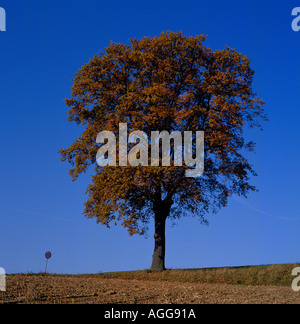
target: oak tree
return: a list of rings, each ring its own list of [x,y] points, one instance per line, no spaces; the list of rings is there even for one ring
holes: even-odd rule
[[[84,214],[107,226],[119,222],[128,229],[130,235],[146,233],[149,222],[153,217],[155,226],[154,251],[151,269],[155,271],[165,270],[165,227],[167,219],[174,219],[185,216],[198,216],[202,223],[207,223],[207,214],[216,212],[227,204],[229,197],[235,194],[246,197],[248,193],[257,189],[249,182],[256,174],[246,157],[246,152],[254,150],[254,143],[245,139],[245,127],[257,127],[261,129],[261,122],[266,119],[263,109],[263,101],[258,98],[252,88],[254,72],[250,66],[250,59],[227,46],[222,50],[214,50],[204,46],[205,36],[186,37],[182,32],[166,32],[157,37],[144,37],[140,39],[131,39],[128,44],[111,43],[105,50],[101,51],[78,71],[73,81],[71,98],[65,100],[69,108],[68,120],[84,127],[83,131],[70,147],[59,150],[62,160],[72,164],[70,174],[74,181],[92,165],[95,169],[87,190],[88,198],[85,204]],[[96,143],[97,134],[104,130],[112,131],[118,139],[119,123],[127,123],[129,131],[141,130],[150,136],[151,131],[205,131],[205,164],[203,176],[193,178],[185,176],[186,165],[176,166],[171,162],[171,166],[119,166],[118,161],[119,157],[117,148],[117,165],[100,167],[95,158],[100,145]],[[174,153],[174,142],[170,146]]]

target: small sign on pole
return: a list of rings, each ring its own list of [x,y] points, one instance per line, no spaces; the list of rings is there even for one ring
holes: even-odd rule
[[[46,261],[45,274],[47,271],[47,267],[48,261],[52,256],[51,252],[49,251],[48,250],[45,254]]]

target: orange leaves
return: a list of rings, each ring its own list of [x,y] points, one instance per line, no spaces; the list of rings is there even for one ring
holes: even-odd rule
[[[124,226],[128,228],[131,234],[141,231],[153,213],[153,204],[157,201],[176,201],[177,208],[172,209],[171,216],[177,217],[187,211],[201,215],[226,205],[227,199],[233,193],[245,195],[247,191],[255,189],[249,183],[249,176],[256,174],[242,154],[250,147],[243,137],[244,126],[260,126],[260,121],[266,119],[263,112],[263,101],[258,98],[252,89],[254,72],[251,68],[249,58],[226,46],[224,50],[213,51],[204,45],[205,35],[188,37],[179,32],[166,32],[157,37],[145,37],[139,40],[131,39],[129,45],[111,43],[104,52],[100,52],[79,70],[73,81],[71,98],[65,100],[68,107],[69,121],[74,121],[79,125],[84,125],[85,129],[69,148],[59,150],[63,161],[71,162],[73,169],[69,172],[74,180],[91,165],[95,166],[96,173],[92,178],[92,182],[87,191],[89,197],[85,205],[85,214],[109,227],[110,222],[120,220]],[[128,123],[128,131],[141,130],[149,136],[151,131],[205,131],[205,172],[200,179],[188,179],[184,177],[184,167],[97,167],[95,159],[97,150],[96,137],[99,132],[106,130],[118,133],[119,123]]]

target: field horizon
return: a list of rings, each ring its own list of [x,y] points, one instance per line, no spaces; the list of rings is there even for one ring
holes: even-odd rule
[[[216,267],[190,268],[168,268],[161,272],[156,272],[149,269],[139,270],[129,270],[88,273],[66,273],[44,272],[24,272],[7,274],[7,276],[25,275],[34,276],[92,276],[98,276],[105,279],[147,280],[162,281],[201,283],[220,283],[236,285],[271,285],[290,286],[293,279],[291,274],[294,267],[300,267],[300,263],[295,262],[293,263],[265,264],[255,265],[222,266]]]
[[[11,274],[6,275],[6,292],[0,292],[0,304],[130,304],[270,304],[300,304],[300,292],[294,292],[291,286],[293,281],[292,270],[300,265],[299,263],[275,264],[252,266],[222,267],[212,268],[182,269],[169,269],[162,272],[153,272],[148,270],[125,271],[88,274],[63,274],[43,273]]]

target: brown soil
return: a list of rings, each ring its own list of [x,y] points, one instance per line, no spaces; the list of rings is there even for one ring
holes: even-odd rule
[[[218,284],[202,284],[139,280],[107,279],[95,276],[91,276],[37,275],[7,275],[7,292],[0,292],[0,304],[6,303],[45,304],[85,303],[94,304],[225,304],[258,304],[300,304],[300,292],[294,292],[291,287],[261,286],[249,286]]]

